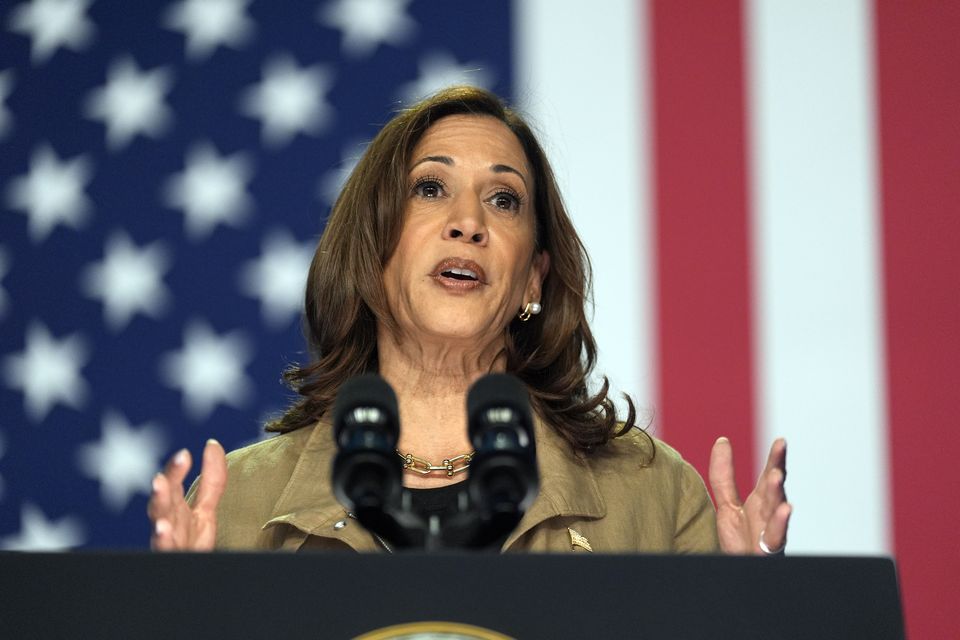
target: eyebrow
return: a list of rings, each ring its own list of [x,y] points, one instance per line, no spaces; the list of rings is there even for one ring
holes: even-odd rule
[[[523,182],[526,187],[526,180],[522,173],[516,169],[508,165],[497,164],[492,166],[491,165],[491,170],[496,173],[515,173]]]
[[[439,155],[440,156],[427,156],[417,161],[411,168],[415,167],[426,162],[437,162],[449,166],[454,166],[455,162],[451,157]],[[523,174],[513,167],[503,164],[494,164],[489,168],[495,173],[512,173],[516,175],[526,184],[526,180]]]

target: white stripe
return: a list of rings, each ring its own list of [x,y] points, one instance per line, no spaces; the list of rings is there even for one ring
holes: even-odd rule
[[[649,190],[646,131],[647,112],[640,79],[645,77],[646,43],[638,35],[647,33],[633,0],[605,0],[602,10],[588,10],[580,3],[565,3],[554,0],[526,0],[515,3],[516,37],[515,94],[523,111],[531,118],[555,170],[570,213],[587,248],[594,268],[594,317],[591,325],[601,348],[596,372],[608,375],[615,390],[626,391],[645,408],[652,403],[652,245],[650,237]]]
[[[746,4],[752,139],[755,289],[757,293],[758,414],[763,447],[777,435],[786,435],[789,445],[789,498],[797,505],[790,532],[790,548],[796,552],[889,553],[884,384],[880,315],[879,229],[874,127],[871,8],[868,0],[796,0],[776,2],[752,0]]]

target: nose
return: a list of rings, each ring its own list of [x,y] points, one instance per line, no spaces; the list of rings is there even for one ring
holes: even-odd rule
[[[457,206],[451,213],[443,230],[442,237],[447,240],[457,240],[480,246],[486,246],[488,239],[488,231],[485,224],[484,211],[478,202],[476,206]]]

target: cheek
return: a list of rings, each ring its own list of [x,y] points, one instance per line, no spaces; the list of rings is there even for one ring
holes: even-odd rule
[[[532,276],[535,272],[534,255],[534,241],[532,231],[525,230],[513,238],[512,244],[513,248],[505,258],[511,264],[512,276],[512,289],[523,293],[527,288]]]
[[[416,245],[412,230],[405,224],[402,230],[396,246],[391,257],[384,270],[384,277],[393,280],[395,284],[402,280],[402,276],[409,268],[409,263],[412,257],[416,253],[411,253]]]
[[[422,253],[423,249],[431,237],[439,234],[439,230],[434,229],[437,223],[426,216],[407,211],[404,215],[405,220],[394,253],[394,257],[401,257],[404,263],[409,263],[411,259]]]
[[[402,244],[398,244],[383,270],[383,284],[385,292],[391,305],[395,303],[402,280],[402,276],[405,266],[405,256]]]
[[[390,259],[384,269],[383,277],[385,290],[389,301],[395,312],[403,299],[415,295],[414,290],[423,278],[425,267],[421,258],[425,244],[425,238],[414,228],[405,228],[397,245]]]

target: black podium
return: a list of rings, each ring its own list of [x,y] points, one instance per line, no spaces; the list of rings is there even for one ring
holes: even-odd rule
[[[277,638],[345,639],[358,637],[453,638],[722,638],[805,639],[838,638],[903,639],[903,623],[894,563],[883,558],[746,558],[713,556],[525,555],[465,554],[434,555],[280,554],[170,554],[122,553],[24,554],[0,553],[0,638]],[[460,623],[482,628],[474,635],[452,632],[453,625],[411,625],[395,634],[371,633],[389,626],[429,621]]]

